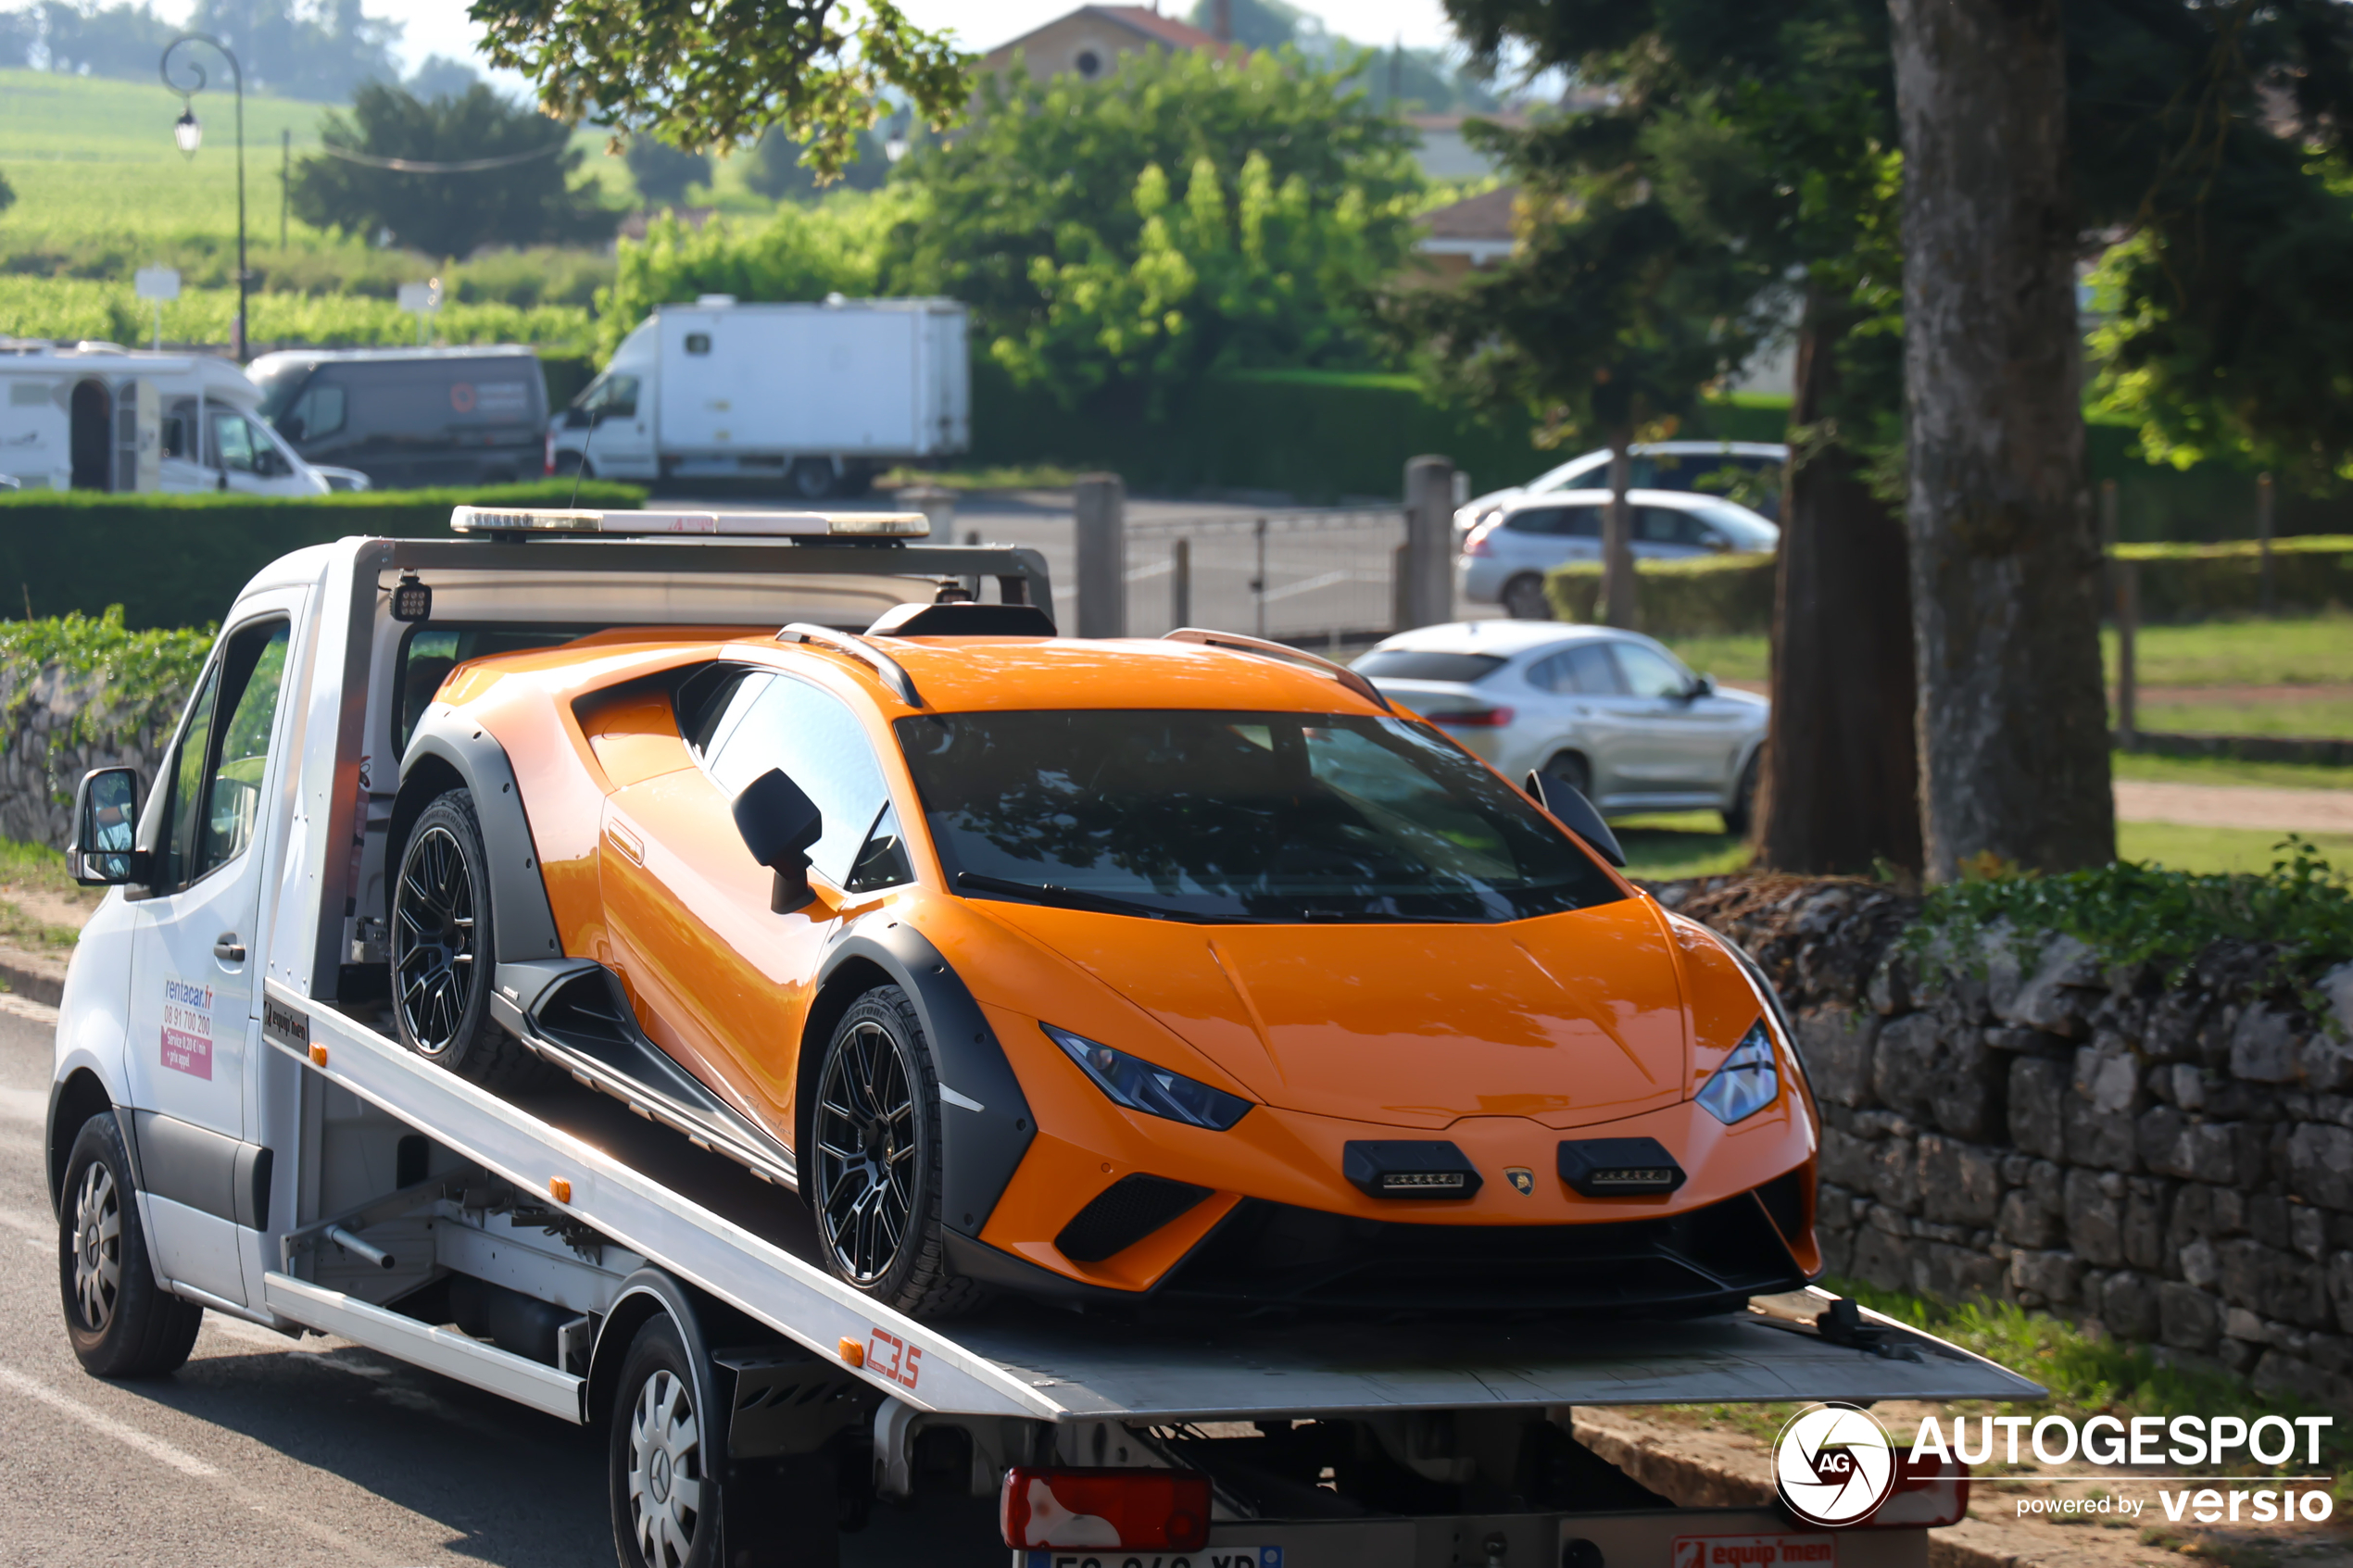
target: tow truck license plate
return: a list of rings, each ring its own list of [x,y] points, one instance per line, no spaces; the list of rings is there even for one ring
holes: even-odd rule
[[[1283,1568],[1285,1555],[1281,1547],[1212,1546],[1194,1552],[1162,1552],[1112,1548],[1018,1549],[1013,1552],[1013,1568]]]

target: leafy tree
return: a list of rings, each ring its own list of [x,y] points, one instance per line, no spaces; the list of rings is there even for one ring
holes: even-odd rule
[[[401,23],[364,15],[360,0],[196,0],[189,29],[220,37],[237,53],[250,87],[260,85],[279,94],[341,102],[366,82],[398,78],[392,50],[404,30]]]
[[[292,207],[306,222],[367,237],[387,229],[399,245],[435,256],[464,257],[482,245],[581,243],[610,235],[618,215],[599,205],[593,182],[569,183],[582,159],[564,126],[509,102],[480,83],[459,97],[422,102],[399,87],[372,82],[357,93],[349,119],[332,110],[322,119],[321,141],[329,147],[376,158],[446,164],[512,157],[519,160],[497,167],[457,172],[416,172],[379,167],[322,152],[298,159],[293,175]]]
[[[461,97],[475,85],[484,82],[480,73],[468,62],[434,53],[423,59],[404,84],[411,95],[422,101],[442,97]]]
[[[749,301],[817,301],[836,292],[853,296],[875,294],[887,232],[901,207],[896,192],[873,196],[837,195],[809,206],[786,205],[762,225],[749,226],[721,217],[694,231],[669,215],[653,220],[644,242],[621,245],[613,284],[597,294],[599,353],[609,355],[623,336],[661,304],[689,302],[706,293],[726,293]]]
[[[824,189],[807,160],[809,144],[774,127],[760,138],[744,178],[748,187],[769,199],[804,201],[813,198]],[[862,191],[880,188],[889,177],[890,162],[874,129],[859,132],[852,157],[841,168],[837,183],[849,189]]]
[[[984,81],[974,124],[957,137],[919,146],[898,166],[891,187],[911,203],[895,233],[887,282],[905,293],[942,293],[967,302],[987,351],[1024,380],[1047,384],[1066,401],[1100,395],[1140,416],[1156,411],[1209,370],[1230,366],[1364,364],[1379,352],[1363,302],[1409,255],[1413,202],[1421,186],[1404,131],[1329,73],[1262,53],[1237,66],[1186,53],[1130,55],[1114,76],[1092,83],[1066,74],[1040,83],[1018,68]]]
[[[47,70],[153,82],[160,52],[181,30],[157,14],[148,0],[100,7],[93,4],[71,5],[57,0],[41,1],[0,19],[11,20],[12,49],[28,67],[38,58]]]
[[[681,151],[648,135],[631,136],[623,158],[638,192],[648,204],[654,207],[684,206],[688,187],[711,182],[712,162],[707,155]]]
[[[891,0],[868,0],[855,10],[836,0],[747,0],[725,6],[698,6],[685,0],[472,0],[469,14],[485,31],[485,51],[495,64],[521,71],[536,84],[547,113],[659,135],[679,145],[712,149],[749,144],[774,125],[808,143],[811,166],[830,181],[850,161],[858,132],[874,124],[883,89],[895,87],[932,124],[945,124],[961,114],[967,94],[966,60],[944,32],[927,32],[910,22]]]

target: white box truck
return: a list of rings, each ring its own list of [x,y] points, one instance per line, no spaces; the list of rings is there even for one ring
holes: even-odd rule
[[[860,493],[875,473],[899,462],[936,460],[965,451],[971,435],[967,312],[960,303],[943,299],[829,300],[812,304],[739,304],[730,295],[705,295],[693,306],[664,305],[625,338],[608,365],[553,424],[547,449],[548,471],[626,479],[770,479],[800,499]]]

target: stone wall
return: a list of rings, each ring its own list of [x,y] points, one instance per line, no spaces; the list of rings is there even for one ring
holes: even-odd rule
[[[1757,878],[1663,884],[1660,900],[1740,941],[1770,972],[1792,1013],[1824,1118],[1820,1233],[1830,1271],[1884,1286],[1956,1298],[1982,1296],[2097,1322],[2114,1336],[2211,1357],[2270,1386],[2353,1410],[2353,963],[2327,972],[2313,995],[2276,981],[2270,948],[2217,943],[2174,985],[2152,966],[2106,967],[2071,937],[2033,942],[2023,961],[2007,930],[1988,931],[1971,954],[1915,960],[1898,944],[1918,903],[1865,884]]]
[[[138,768],[149,787],[187,693],[176,688],[127,698],[103,671],[78,671],[61,664],[32,665],[0,659],[0,837],[63,848],[69,834],[72,796],[81,778],[91,768],[126,764]]]

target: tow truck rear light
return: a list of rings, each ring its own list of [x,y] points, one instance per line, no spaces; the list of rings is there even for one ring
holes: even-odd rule
[[[1940,1527],[1957,1524],[1967,1516],[1970,1478],[1967,1465],[1947,1456],[1929,1454],[1913,1461],[1899,1449],[1896,1455],[1896,1479],[1885,1502],[1856,1528],[1896,1528]]]
[[[1110,1548],[1130,1550],[1200,1551],[1208,1542],[1211,1492],[1208,1477],[1194,1472],[1140,1469],[1062,1469],[1014,1467],[1007,1472],[1000,1497],[1000,1523],[1004,1542],[1014,1549],[1054,1548]]]
[[[922,513],[626,510],[479,508],[462,505],[452,509],[451,529],[458,533],[643,536],[703,535],[743,537],[926,537],[930,523]]]
[[[1506,706],[1450,711],[1430,711],[1424,716],[1433,722],[1451,727],[1472,728],[1506,728],[1514,720],[1514,710]]]

